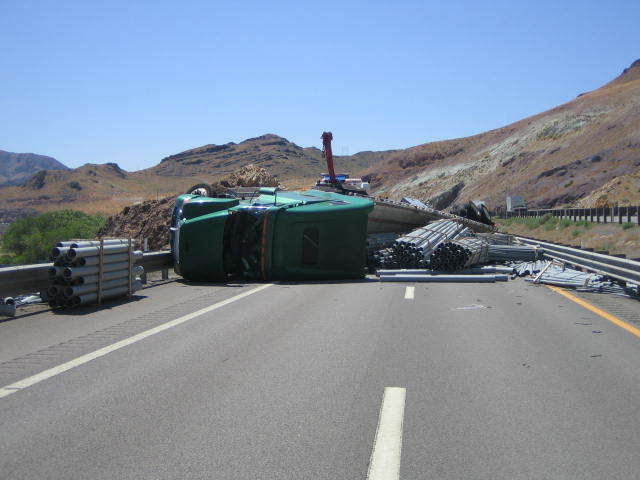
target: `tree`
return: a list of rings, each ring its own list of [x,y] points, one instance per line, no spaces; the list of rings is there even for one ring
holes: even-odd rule
[[[1,240],[5,256],[2,263],[25,264],[48,260],[50,252],[57,242],[80,238],[87,239],[95,238],[96,234],[106,221],[106,217],[101,214],[92,215],[69,209],[45,213],[38,216],[26,217],[15,221],[7,230]]]

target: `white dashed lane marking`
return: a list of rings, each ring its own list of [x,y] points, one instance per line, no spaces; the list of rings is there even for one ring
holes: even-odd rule
[[[367,476],[367,480],[399,480],[403,429],[403,423],[406,392],[406,388],[396,387],[386,387],[384,391],[381,409]]]
[[[413,300],[415,295],[415,287],[413,286],[407,286],[405,292],[404,299]]]

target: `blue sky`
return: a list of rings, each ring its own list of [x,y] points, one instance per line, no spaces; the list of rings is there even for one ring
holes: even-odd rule
[[[640,2],[636,1],[424,1],[199,1],[90,1],[0,0],[0,150],[50,155],[72,168],[87,163],[115,162],[129,172],[156,165],[163,157],[202,145],[235,142],[267,133],[278,134],[303,147],[321,146],[321,131],[333,131],[335,154],[404,148],[432,141],[464,137],[497,128],[574,99],[578,94],[601,87],[640,57]]]

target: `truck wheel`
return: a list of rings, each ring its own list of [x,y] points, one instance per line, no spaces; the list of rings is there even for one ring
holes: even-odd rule
[[[185,193],[189,194],[196,195],[211,197],[213,189],[211,185],[206,183],[201,183],[195,185],[188,189]]]

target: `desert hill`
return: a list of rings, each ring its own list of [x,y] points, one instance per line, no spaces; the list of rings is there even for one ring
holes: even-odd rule
[[[279,136],[272,134],[266,134],[255,138],[251,138],[237,144],[233,142],[221,145],[206,145],[166,157],[158,165],[142,171],[160,175],[208,177],[214,179],[228,175],[248,164],[263,168],[283,183],[297,187],[307,186],[313,183],[320,173],[326,171],[326,163],[321,150],[314,147],[303,148]],[[337,170],[354,175],[383,159],[391,152],[363,152],[350,156],[334,156]]]
[[[67,170],[68,168],[60,162],[52,157],[30,153],[15,153],[0,150],[0,186],[19,185],[28,179],[37,172],[43,170]]]
[[[114,163],[100,164],[86,164],[73,170],[43,170],[38,172],[20,186],[0,187],[0,222],[3,221],[3,212],[15,212],[20,209],[35,210],[42,212],[67,208],[73,208],[89,213],[100,212],[111,214],[126,206],[151,198],[157,198],[171,194],[181,193],[193,183],[193,178],[171,178],[140,172],[126,172]]]
[[[407,195],[433,200],[437,207],[445,208],[452,203],[481,198],[492,208],[503,206],[507,195],[523,195],[531,207],[590,206],[618,203],[622,205],[640,204],[640,179],[638,175],[640,164],[640,60],[635,62],[616,79],[594,91],[583,94],[563,105],[504,127],[471,137],[424,144],[398,152],[369,169],[375,191],[380,195],[392,197]]]

